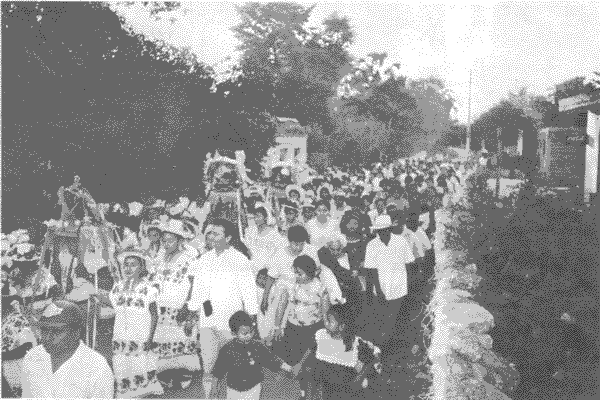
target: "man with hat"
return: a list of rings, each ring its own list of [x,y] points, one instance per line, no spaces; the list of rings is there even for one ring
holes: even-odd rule
[[[406,265],[415,260],[411,245],[401,234],[404,227],[404,221],[401,217],[402,213],[395,211],[388,220],[381,220],[373,227],[379,236],[367,244],[365,259],[365,268],[375,268],[378,272],[379,281],[388,310],[392,313],[391,323],[395,324],[398,314],[404,314],[402,307],[404,303],[403,298],[408,294],[408,281]],[[384,333],[390,333],[387,329]]]
[[[114,380],[112,372],[105,358],[97,352],[88,347],[80,341],[80,332],[85,322],[79,308],[73,303],[62,300],[56,300],[45,308],[41,318],[33,324],[40,332],[41,344],[33,348],[24,358],[22,374],[23,398],[114,398]]]

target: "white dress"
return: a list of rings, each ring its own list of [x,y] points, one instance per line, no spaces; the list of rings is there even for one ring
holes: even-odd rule
[[[190,276],[197,260],[193,252],[185,250],[163,266],[163,273],[157,273],[154,282],[160,289],[157,297],[158,319],[154,340],[160,345],[154,350],[159,354],[158,367],[158,372],[170,369],[184,368],[191,371],[200,370],[200,362],[196,351],[197,331],[195,327],[186,333],[183,323],[177,323],[176,318],[178,313],[188,299],[191,287]]]
[[[117,386],[117,398],[126,398],[139,397],[149,394],[162,394],[163,390],[156,377],[158,354],[148,349],[144,349],[144,344],[149,338],[152,320],[149,305],[157,299],[159,289],[146,279],[142,279],[142,281],[134,285],[130,282],[124,281],[119,282],[110,293],[109,297],[115,311],[115,320],[113,338],[113,364],[115,379]]]
[[[253,276],[256,277],[259,271],[263,268],[267,268],[277,250],[287,245],[286,241],[279,233],[276,229],[268,227],[263,233],[259,234],[255,225],[248,228],[246,235],[246,243],[251,253],[251,259],[249,264],[252,271]],[[267,328],[261,330],[260,326],[269,326],[268,316],[259,311],[257,318],[257,322],[259,326],[259,332],[262,338],[264,338],[263,334]],[[257,287],[257,305],[260,306],[264,293],[264,289]],[[273,294],[274,287],[270,290]]]

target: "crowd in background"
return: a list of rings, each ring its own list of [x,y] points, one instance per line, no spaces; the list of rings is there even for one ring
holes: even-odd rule
[[[260,398],[263,366],[272,370],[284,369],[301,381],[301,395],[312,399],[319,393],[325,398],[369,398],[380,378],[391,340],[400,335],[407,322],[408,309],[425,300],[424,287],[432,276],[435,262],[432,243],[435,230],[435,211],[461,199],[467,173],[463,164],[402,160],[386,166],[379,164],[370,169],[340,171],[334,168],[302,185],[286,185],[284,193],[273,201],[259,192],[245,198],[249,225],[242,231],[227,218],[208,218],[201,233],[190,231],[183,220],[156,217],[142,223],[135,240],[117,254],[123,279],[116,279],[109,273],[99,276],[95,286],[85,269],[75,269],[75,278],[70,287],[61,283],[46,268],[29,265],[10,270],[3,265],[3,309],[2,322],[3,386],[22,391],[22,397],[109,397],[126,398],[159,395],[174,387],[183,387],[201,373],[206,396],[216,396],[220,380],[226,384],[228,398]],[[95,329],[112,320],[112,355],[104,359],[91,348]],[[89,317],[95,310],[106,317],[91,324]],[[69,257],[68,247],[57,257]]]

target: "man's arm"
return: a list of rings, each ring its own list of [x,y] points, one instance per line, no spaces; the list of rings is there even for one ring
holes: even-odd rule
[[[256,283],[248,262],[247,259],[243,264],[239,266],[238,284],[241,294],[241,299],[244,305],[244,310],[251,315],[256,315],[260,311],[256,300],[257,298],[257,288]]]
[[[187,304],[190,311],[195,312],[199,310],[202,304],[206,299],[200,299],[201,294],[199,289],[201,280],[202,272],[202,263],[201,259],[199,259],[194,261],[194,263],[190,273],[191,281],[190,291],[188,294],[188,300]]]

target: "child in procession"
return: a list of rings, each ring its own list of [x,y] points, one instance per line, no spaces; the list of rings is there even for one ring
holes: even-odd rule
[[[304,366],[308,361],[312,365],[310,377],[317,391],[321,391],[323,400],[344,399],[359,399],[368,397],[365,390],[381,371],[381,365],[380,360],[381,350],[370,342],[364,340],[356,335],[352,320],[351,311],[348,306],[336,304],[330,307],[324,320],[325,328],[318,331],[315,335],[317,344],[316,348],[306,352],[301,362],[293,369],[302,371],[302,378],[307,379]]]
[[[261,385],[263,378],[262,366],[275,371],[282,369],[291,373],[292,367],[273,355],[265,345],[254,337],[255,333],[250,315],[243,311],[238,311],[232,315],[229,321],[229,325],[234,338],[221,349],[212,373],[219,380],[226,379],[227,385],[227,399],[260,399]],[[217,384],[212,389],[210,399],[215,397]]]

